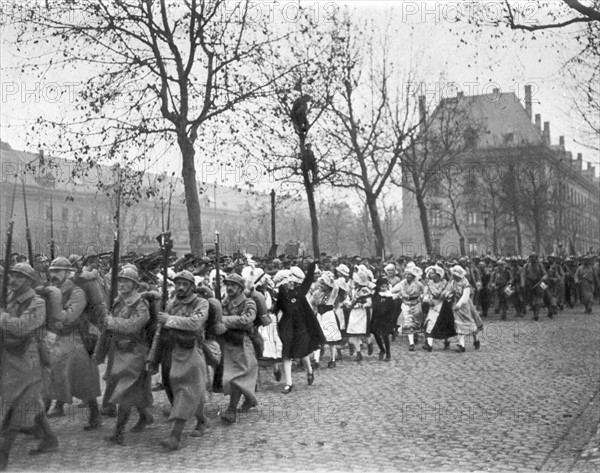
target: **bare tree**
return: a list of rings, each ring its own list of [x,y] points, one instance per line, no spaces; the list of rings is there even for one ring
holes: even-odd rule
[[[240,104],[264,93],[271,83],[257,81],[256,69],[266,60],[265,47],[287,33],[272,34],[263,22],[250,19],[251,2],[230,3],[223,0],[186,0],[182,2],[124,0],[117,2],[100,0],[93,2],[69,2],[67,10],[40,7],[38,3],[16,2],[9,12],[9,20],[18,31],[14,44],[19,48],[38,48],[43,44],[54,51],[46,65],[40,56],[29,61],[43,75],[47,67],[72,67],[75,72],[89,66],[93,71],[77,92],[71,115],[61,122],[42,121],[35,131],[35,143],[42,136],[58,136],[56,146],[87,166],[92,166],[103,157],[110,159],[127,154],[127,165],[150,158],[157,145],[176,145],[180,154],[185,193],[191,251],[198,254],[203,253],[201,216],[196,175],[195,146],[207,124],[215,120],[222,120]]]

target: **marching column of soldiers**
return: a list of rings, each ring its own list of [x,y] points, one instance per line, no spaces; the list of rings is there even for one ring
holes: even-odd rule
[[[210,392],[229,396],[228,406],[220,414],[226,426],[240,421],[239,413],[258,407],[256,395],[259,361],[270,360],[276,381],[281,380],[281,362],[285,377],[284,395],[293,392],[292,361],[307,372],[307,385],[312,386],[326,346],[330,346],[329,368],[334,368],[346,349],[357,363],[373,354],[376,341],[381,362],[391,361],[391,340],[406,333],[409,351],[414,351],[421,334],[425,351],[432,352],[435,340],[443,341],[443,349],[448,351],[451,338],[457,341],[456,353],[465,353],[467,337],[472,337],[474,349],[481,349],[479,335],[492,310],[505,320],[512,305],[515,319],[525,317],[528,309],[536,322],[544,309],[551,320],[566,306],[582,305],[587,315],[600,297],[600,262],[598,256],[541,259],[535,253],[526,258],[486,258],[411,261],[408,257],[386,262],[361,258],[340,258],[323,255],[320,260],[280,257],[256,261],[244,255],[214,259],[187,255],[172,262],[162,278],[168,277],[167,292],[161,291],[159,266],[152,257],[125,258],[118,269],[116,297],[110,301],[109,272],[101,257],[59,257],[48,263],[40,255],[32,266],[16,254],[2,279],[3,297],[0,315],[0,384],[3,410],[0,437],[0,469],[7,469],[11,448],[18,435],[33,435],[41,441],[31,452],[32,456],[57,450],[60,442],[48,418],[64,416],[64,405],[79,399],[90,412],[83,429],[90,432],[103,427],[102,416],[115,416],[114,429],[105,439],[117,445],[126,444],[127,425],[135,407],[137,421],[128,432],[143,432],[152,422],[153,391],[164,389],[169,402],[168,419],[173,429],[160,445],[169,450],[181,449],[182,432],[189,421],[196,421],[190,436],[202,436],[207,422],[205,408]],[[104,364],[105,390],[101,393],[101,374],[98,366]],[[151,380],[160,376],[153,388]]]

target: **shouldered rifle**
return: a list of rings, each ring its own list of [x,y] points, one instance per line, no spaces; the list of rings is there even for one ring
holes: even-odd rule
[[[161,306],[162,311],[166,310],[168,298],[168,263],[169,255],[173,247],[173,243],[170,230],[170,223],[171,203],[173,188],[171,182],[168,206],[167,225],[167,230],[165,231],[163,226],[163,232],[157,238],[163,251],[162,270],[162,274],[163,278],[162,283]],[[152,341],[146,360],[146,368],[148,372],[156,372],[161,356],[160,344],[162,328],[162,324],[158,324],[155,332]],[[163,215],[163,224],[164,226],[164,204],[160,207]]]
[[[53,217],[53,200],[51,195],[50,198],[50,258],[52,262],[55,258],[55,243],[54,238]]]
[[[120,254],[120,214],[121,194],[120,169],[117,167],[118,179],[118,185],[116,197],[116,208],[114,218],[115,224],[115,228],[113,240],[113,254],[111,270],[111,283],[109,295],[109,299],[107,302],[107,314],[111,313],[116,298],[118,293],[118,269]],[[104,360],[110,348],[111,336],[110,332],[106,330],[104,322],[103,326],[95,348],[93,356],[97,364],[101,364]]]
[[[25,183],[25,179],[23,177],[22,182],[22,191],[23,195],[24,211],[26,231],[26,239],[28,250],[28,254],[29,264],[33,266],[34,263],[33,258],[33,250],[31,237],[28,219],[28,213],[26,199]]]
[[[15,197],[17,185],[16,177],[13,191],[11,209],[6,235],[6,243],[4,264],[3,271],[4,269],[0,299],[0,307],[5,308],[6,306],[8,294],[8,285],[10,265],[14,222],[13,218]]]
[[[214,288],[215,296],[221,302],[221,294],[220,271],[220,253],[219,232],[215,230],[215,284]]]

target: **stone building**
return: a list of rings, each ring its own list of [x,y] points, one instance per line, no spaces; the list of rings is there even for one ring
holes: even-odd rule
[[[111,251],[114,228],[115,198],[98,190],[98,181],[108,185],[115,180],[115,171],[103,165],[84,171],[81,163],[57,158],[45,159],[39,155],[12,149],[8,143],[0,142],[1,185],[0,232],[4,252],[7,224],[10,219],[14,193],[14,210],[12,216],[14,222],[13,251],[26,254],[23,186],[25,191],[29,224],[35,254],[50,255],[51,226],[58,255],[89,254]],[[197,183],[201,191],[200,200],[205,248],[214,246],[215,225],[219,233],[223,253],[249,252],[255,255],[266,255],[270,246],[270,196],[264,193],[212,183]],[[181,254],[189,251],[189,240],[182,178],[172,180],[163,179],[160,190],[152,197],[121,205],[122,254],[132,251],[143,253],[158,250],[158,244],[155,238],[162,230],[161,195],[166,211],[170,181],[174,188],[171,206],[171,227],[176,251]],[[157,175],[148,173],[144,177],[144,186],[157,185]]]
[[[525,105],[521,102],[515,93],[502,93],[496,88],[492,94],[469,96],[461,95],[443,100],[437,108],[447,105],[443,101],[449,101],[478,132],[463,139],[472,141],[469,149],[458,158],[435,170],[436,178],[430,181],[425,199],[434,253],[446,256],[463,254],[472,255],[496,254],[501,255],[516,255],[537,251],[543,254],[560,253],[584,253],[598,250],[600,239],[600,181],[595,175],[595,167],[584,164],[581,153],[575,159],[564,147],[564,137],[560,136],[558,144],[552,144],[549,121],[542,124],[541,114],[533,115],[530,86],[525,86]],[[405,191],[403,195],[403,228],[402,245],[406,254],[426,254],[420,216],[413,194]]]

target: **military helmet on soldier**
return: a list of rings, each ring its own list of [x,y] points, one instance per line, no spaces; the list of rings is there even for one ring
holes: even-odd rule
[[[34,281],[36,277],[36,274],[33,268],[29,264],[25,263],[17,263],[9,269],[9,274],[13,273],[17,273],[22,275],[26,277],[32,281]]]
[[[139,278],[137,271],[131,268],[124,268],[118,275],[118,279],[125,279],[129,280],[133,282],[137,285],[140,283]]]
[[[189,282],[194,286],[197,284],[193,275],[190,271],[184,270],[175,275],[174,280],[175,281],[179,280],[177,279],[185,280]]]
[[[72,265],[66,257],[57,257],[52,261],[50,265],[49,270],[65,270],[69,271],[73,269]]]

